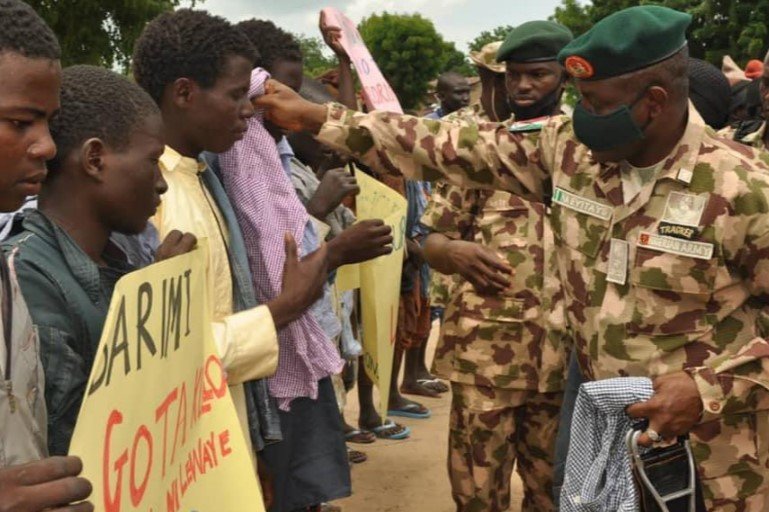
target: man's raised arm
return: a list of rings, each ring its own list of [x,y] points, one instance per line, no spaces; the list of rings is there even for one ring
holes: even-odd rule
[[[367,165],[412,179],[433,181],[443,179],[463,187],[506,190],[531,200],[542,201],[551,170],[557,135],[563,123],[556,117],[539,133],[510,133],[506,124],[475,124],[471,122],[445,122],[386,112],[358,113],[337,104],[320,105],[309,102],[278,82],[270,81],[267,87],[267,93],[254,101],[255,106],[266,110],[266,117],[284,129],[315,133],[321,142],[355,157]]]

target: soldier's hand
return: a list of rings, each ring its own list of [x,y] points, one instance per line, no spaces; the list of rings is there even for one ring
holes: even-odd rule
[[[82,502],[92,493],[92,486],[87,480],[78,476],[82,470],[82,461],[76,457],[52,457],[24,465],[7,467],[0,469],[0,512],[90,512],[94,510],[92,503]]]
[[[636,403],[626,408],[626,413],[633,418],[647,418],[649,422],[649,429],[655,430],[664,440],[671,440],[678,436],[687,434],[699,420],[703,409],[700,395],[695,382],[689,373],[682,371],[656,377],[653,382],[654,394],[648,401]],[[650,446],[654,443],[646,432],[639,437],[638,444],[644,446]]]
[[[290,88],[275,80],[269,79],[265,86],[265,94],[252,99],[252,103],[255,108],[265,110],[265,118],[277,126],[290,131],[308,131],[316,134],[325,121],[328,107],[307,101]]]
[[[179,230],[172,230],[165,238],[156,251],[155,261],[157,262],[175,257],[192,251],[197,246],[197,239],[193,234],[189,233],[182,234]]]
[[[343,265],[363,262],[392,253],[392,229],[381,220],[372,219],[359,222],[348,228],[328,243],[329,248],[330,270]]]
[[[497,294],[508,288],[511,284],[509,277],[513,271],[512,267],[492,250],[480,244],[465,241],[455,240],[447,243],[447,256],[453,269],[474,286],[478,292],[485,294]]]

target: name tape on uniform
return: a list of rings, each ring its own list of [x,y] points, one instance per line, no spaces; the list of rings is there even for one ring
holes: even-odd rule
[[[706,260],[712,259],[714,248],[713,244],[708,243],[684,240],[672,237],[644,232],[639,235],[638,246],[663,252]]]
[[[567,208],[605,221],[610,219],[612,215],[612,207],[577,195],[570,192],[559,187],[556,187],[553,192],[552,201]]]
[[[611,238],[607,277],[607,281],[617,284],[622,285],[626,283],[627,276],[629,244],[626,240]]]

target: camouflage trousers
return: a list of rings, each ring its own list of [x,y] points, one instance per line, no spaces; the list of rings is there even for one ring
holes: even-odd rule
[[[555,510],[552,494],[554,449],[560,410],[563,394],[482,387],[452,382],[452,402],[450,422],[448,466],[453,498],[459,512],[503,512],[510,508],[510,484],[513,469],[517,461],[517,470],[523,480],[524,494],[523,511],[547,512]]]

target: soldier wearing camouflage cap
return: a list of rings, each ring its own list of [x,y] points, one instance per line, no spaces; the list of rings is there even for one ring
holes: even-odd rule
[[[435,195],[421,222],[435,231],[426,239],[425,256],[436,269],[465,278],[450,300],[435,356],[434,371],[452,382],[452,397],[448,465],[453,497],[459,511],[501,511],[510,509],[510,476],[515,465],[522,479],[524,489],[523,510],[544,511],[556,509],[552,498],[554,447],[562,399],[567,342],[564,298],[556,269],[553,234],[543,202],[532,202],[501,190],[464,189],[449,184]],[[508,101],[506,123],[510,130],[536,138],[543,123],[520,116],[507,119],[519,100],[530,115],[559,113],[559,102],[566,76],[556,59],[558,51],[572,38],[567,29],[553,22],[539,21],[525,24],[510,32],[503,44],[489,45],[472,60],[503,73],[495,73],[508,83],[503,97]],[[491,112],[458,112],[444,119],[470,119],[471,123],[498,118],[498,108]],[[485,92],[497,83],[481,75]],[[501,51],[504,62],[497,63]]]
[[[688,104],[687,47],[685,34],[691,16],[659,6],[640,6],[621,11],[602,20],[558,54],[582,94],[573,119],[552,117],[535,140],[509,131],[505,125],[438,123],[387,113],[359,114],[336,106],[307,105],[276,83],[257,105],[269,109],[269,118],[286,128],[313,130],[323,142],[416,179],[448,178],[460,185],[500,188],[533,200],[542,200],[552,186],[553,210],[551,218],[556,241],[558,265],[567,300],[568,319],[583,373],[592,380],[626,375],[654,378],[654,397],[627,409],[632,416],[648,418],[650,427],[665,439],[689,433],[708,510],[761,512],[769,508],[769,311],[769,167],[758,151],[714,136]],[[640,441],[651,445],[651,436],[645,434]]]

